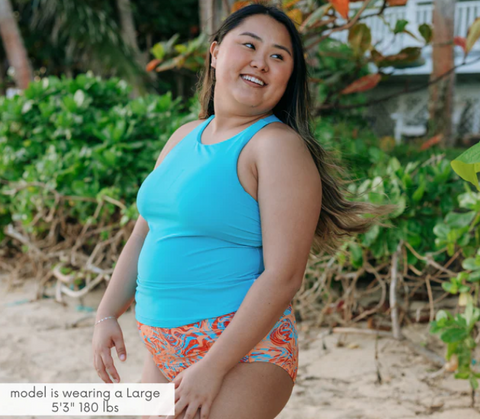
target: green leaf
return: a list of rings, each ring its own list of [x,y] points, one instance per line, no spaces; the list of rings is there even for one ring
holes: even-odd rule
[[[431,25],[427,24],[428,23],[424,23],[420,25],[419,25],[418,29],[421,36],[425,39],[426,43],[427,44],[429,44],[431,42],[433,33]]]
[[[396,218],[402,214],[403,214],[406,208],[406,198],[403,196],[401,196],[398,201],[394,204],[398,207],[390,214],[390,218]]]
[[[429,332],[432,334],[435,334],[441,332],[445,326],[445,319],[440,319],[442,320],[438,322],[434,321],[433,320],[430,324],[430,328]]]
[[[447,235],[447,240],[452,244],[456,242],[459,237],[459,230],[455,229],[452,229],[454,230],[449,231]]]
[[[403,32],[404,32],[405,29],[409,22],[408,21],[403,19],[400,19],[396,21],[396,24],[393,32],[396,34]]]
[[[80,89],[76,91],[74,95],[74,100],[78,107],[80,108],[84,102],[85,100],[85,93],[83,92],[84,91]]]
[[[473,304],[470,300],[465,309],[464,316],[467,326],[469,329],[473,327],[473,325],[476,321]]]
[[[455,343],[447,343],[447,348],[446,359],[449,360],[453,354],[457,352],[457,348],[459,347],[459,343],[457,342],[453,342]]]
[[[412,180],[409,174],[408,173],[404,173],[404,175],[402,177],[402,181],[406,189],[410,188],[412,185]]]
[[[407,240],[410,245],[414,248],[421,245],[423,241],[423,239],[421,236],[421,235],[409,232],[407,232]]]
[[[34,103],[34,101],[33,100],[29,100],[25,102],[22,107],[21,113],[24,114],[31,110]]]
[[[449,313],[448,313],[444,310],[439,310],[436,314],[436,318],[435,316],[436,321],[438,321],[442,319],[449,319]]]
[[[465,339],[468,335],[466,330],[464,329],[455,328],[451,328],[447,330],[441,335],[441,340],[447,343],[452,343],[461,341]]]
[[[471,337],[473,336],[468,336],[465,341],[465,346],[469,349],[474,349],[476,346],[475,340]]]
[[[476,263],[475,259],[473,258],[466,258],[462,263],[462,265],[463,269],[468,270],[478,270],[480,269],[480,265]]]
[[[361,246],[360,246],[356,243],[350,243],[350,245],[349,246],[352,258],[352,264],[357,267],[362,266],[363,262],[363,254]]]
[[[303,23],[303,26],[304,24],[306,28],[312,27],[311,26],[322,18],[328,11],[332,7],[331,3],[327,3],[322,6],[315,9],[313,13],[311,13],[308,17]]]
[[[464,193],[458,196],[458,200],[460,208],[465,208],[479,212],[480,210],[480,193],[476,193],[471,191],[466,192],[468,193]]]
[[[475,376],[472,375],[469,380],[470,384],[472,388],[472,389],[477,390],[479,386],[478,383],[478,381]]]
[[[468,227],[476,215],[476,211],[470,211],[465,213],[457,213],[453,212],[449,212],[445,218],[445,222],[451,227],[456,228]]]
[[[468,149],[457,158],[450,163],[453,169],[461,178],[470,182],[480,191],[480,186],[478,180],[477,174],[480,170],[480,143],[478,143]]]
[[[184,44],[178,44],[174,46],[174,50],[178,53],[180,54],[184,54],[187,50],[187,46]]]
[[[465,49],[465,55],[469,53],[473,46],[477,41],[480,37],[480,17],[477,17],[476,19],[469,28],[467,33]]]
[[[479,282],[480,280],[480,270],[476,271],[475,271],[470,274],[468,279],[466,279],[470,282]]]
[[[364,235],[364,237],[363,244],[368,247],[369,246],[376,240],[380,232],[380,227],[377,225],[373,225]]]
[[[366,24],[362,23],[357,23],[349,30],[348,41],[354,52],[357,56],[361,56],[370,48],[371,44],[371,33],[370,29]]]
[[[448,243],[447,246],[447,253],[449,256],[453,256],[453,255],[455,251],[455,244],[453,243]]]
[[[450,282],[443,282],[442,284],[442,288],[446,291],[453,294],[457,294],[458,290],[458,289],[457,285]]]
[[[153,55],[156,58],[162,61],[165,55],[165,50],[163,44],[159,42],[152,47],[150,51]]]
[[[401,168],[401,164],[397,158],[396,157],[392,157],[389,161],[387,169],[388,174],[389,173],[394,173],[400,169]]]
[[[426,185],[424,184],[426,183],[423,183],[419,185],[419,186],[412,196],[412,199],[417,202],[421,200],[424,194]]]
[[[438,237],[445,240],[447,238],[450,231],[450,227],[443,223],[436,224],[433,230],[434,234]]]

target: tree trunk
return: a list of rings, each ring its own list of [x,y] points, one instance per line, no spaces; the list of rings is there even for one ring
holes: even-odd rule
[[[139,48],[137,42],[132,11],[131,12],[131,7],[130,0],[117,0],[117,5],[119,12],[121,24],[122,37],[123,37],[125,43],[132,47],[138,54]]]
[[[0,59],[0,96],[6,96],[6,76],[5,78],[6,72],[6,65],[4,65],[4,61],[1,56]]]
[[[434,0],[433,17],[433,40],[432,61],[433,65],[432,69],[431,80],[439,77],[446,73],[454,67],[454,47],[453,43],[454,31],[455,0]],[[441,143],[442,147],[450,147],[454,145],[454,135],[452,131],[452,121],[453,101],[455,78],[455,72],[449,74],[430,86],[429,115],[428,133],[430,137],[441,135]]]
[[[0,0],[0,33],[9,63],[15,70],[15,80],[18,88],[22,89],[26,89],[33,78],[33,72],[27,54],[20,31],[14,16],[10,2],[10,0]]]
[[[132,48],[136,60],[145,71],[148,60],[148,54],[142,54],[138,46],[134,22],[130,0],[117,0],[117,7],[119,12],[121,27],[121,31],[122,37],[125,43]],[[140,77],[135,77],[132,81],[133,86],[132,97],[138,97],[143,92],[145,92],[145,85]],[[154,73],[148,73],[149,81],[155,81],[156,77]]]
[[[200,31],[205,32],[210,35],[217,30],[221,26],[223,19],[227,17],[230,13],[232,7],[236,0],[199,0]]]

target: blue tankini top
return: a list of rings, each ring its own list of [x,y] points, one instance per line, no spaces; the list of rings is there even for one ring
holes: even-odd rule
[[[177,327],[233,312],[238,309],[252,284],[264,270],[261,226],[258,202],[244,190],[238,178],[237,163],[240,152],[257,131],[271,122],[282,121],[274,115],[260,119],[230,139],[211,145],[202,144],[200,140],[202,133],[216,115],[212,115],[183,138],[167,155],[157,168],[150,173],[142,183],[137,196],[137,205],[139,212],[148,224],[149,230],[139,256],[135,298],[136,302],[136,319],[143,324],[158,327]]]

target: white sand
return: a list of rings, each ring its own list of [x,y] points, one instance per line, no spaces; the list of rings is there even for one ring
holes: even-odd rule
[[[470,409],[470,384],[465,380],[455,380],[452,375],[429,379],[425,378],[436,369],[423,358],[415,354],[404,344],[388,338],[381,338],[378,343],[380,368],[383,384],[376,384],[375,349],[375,337],[359,335],[343,335],[344,346],[340,347],[336,345],[340,338],[339,334],[329,335],[324,339],[326,350],[322,346],[322,341],[314,339],[307,343],[309,337],[317,336],[321,330],[309,330],[306,324],[299,323],[300,364],[296,386],[288,403],[277,419],[455,419],[480,419],[480,408]],[[66,297],[67,307],[63,306],[52,299],[22,303],[26,299],[32,298],[35,292],[35,283],[28,281],[6,293],[5,280],[0,278],[0,383],[36,382],[55,383],[65,382],[102,383],[93,367],[91,348],[93,317],[80,323],[80,328],[66,327],[89,313],[77,310],[80,301]],[[143,358],[146,351],[136,329],[134,316],[131,309],[119,319],[124,335],[128,356],[126,363],[122,363],[114,356],[115,363],[123,383],[139,383]],[[96,308],[104,290],[103,285],[88,295],[83,302],[84,306]],[[418,335],[425,334],[427,325],[413,329]],[[477,405],[480,406],[480,396],[477,394]]]

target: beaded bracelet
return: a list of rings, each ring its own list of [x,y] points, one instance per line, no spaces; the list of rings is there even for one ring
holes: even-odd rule
[[[95,322],[95,326],[96,325],[101,322],[108,319],[113,318],[117,319],[116,318],[115,316],[109,316],[104,318],[103,318]]]

